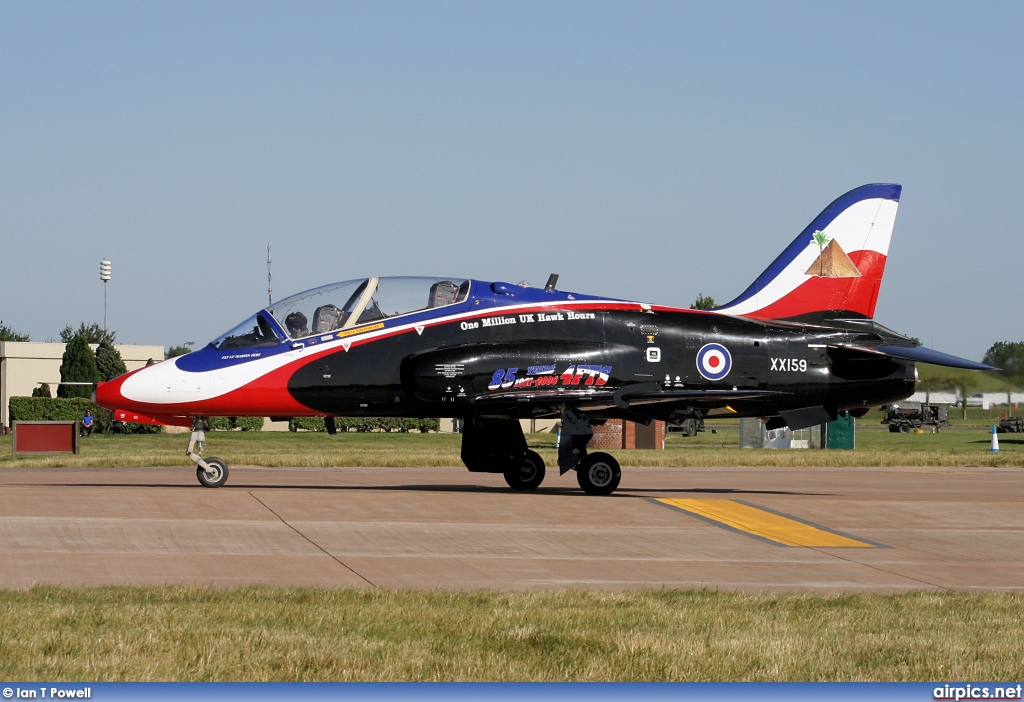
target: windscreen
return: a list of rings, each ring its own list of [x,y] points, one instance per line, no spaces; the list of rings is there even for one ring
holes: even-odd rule
[[[212,345],[221,350],[274,346],[281,342],[264,313],[258,313],[214,341]]]

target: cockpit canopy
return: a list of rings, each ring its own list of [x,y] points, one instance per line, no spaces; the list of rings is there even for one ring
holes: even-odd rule
[[[295,295],[277,302],[213,342],[214,346],[221,350],[275,345],[281,341],[266,316],[268,311],[292,340],[350,328],[384,319],[463,302],[468,298],[470,280],[454,278],[402,277],[373,277],[331,284]]]

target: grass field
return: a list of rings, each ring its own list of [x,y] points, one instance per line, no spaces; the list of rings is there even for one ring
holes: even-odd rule
[[[1024,466],[1024,436],[1001,434],[1001,453],[989,453],[991,434],[984,426],[946,430],[936,434],[893,434],[875,423],[858,426],[856,451],[771,450],[739,449],[739,425],[709,421],[707,431],[690,438],[668,434],[665,451],[612,451],[624,466],[645,467],[669,466],[688,467],[773,466],[777,467],[858,466]],[[205,454],[219,456],[235,466],[301,467],[390,466],[460,466],[460,436],[448,434],[348,433],[331,436],[323,433],[243,432],[211,432]],[[184,452],[188,439],[186,433],[124,436],[97,435],[81,440],[81,454],[11,459],[11,437],[0,437],[0,467],[91,467],[190,466]],[[553,434],[529,434],[527,443],[540,453],[549,467],[556,463]]]
[[[253,681],[611,680],[634,681],[707,680],[1020,680],[1024,675],[1024,639],[1020,635],[1024,596],[1013,594],[918,593],[896,596],[745,595],[696,591],[617,593],[578,591],[518,594],[252,588],[224,591],[181,587],[38,589],[0,592],[0,680],[116,681],[120,680]]]

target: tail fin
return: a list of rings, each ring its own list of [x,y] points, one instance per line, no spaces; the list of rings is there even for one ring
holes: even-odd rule
[[[873,318],[902,187],[896,184],[872,184],[859,187],[841,196],[820,213],[763,273],[737,298],[714,311],[762,319],[782,319],[815,323],[837,318]]]

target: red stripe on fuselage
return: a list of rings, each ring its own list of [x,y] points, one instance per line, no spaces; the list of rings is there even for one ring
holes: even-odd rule
[[[129,400],[120,393],[125,379],[139,371],[127,374],[107,383],[102,383],[97,390],[97,401],[102,406],[150,414],[188,416],[317,416],[323,413],[297,402],[288,391],[288,381],[299,368],[326,356],[341,352],[343,347],[334,342],[328,347],[310,347],[298,358],[236,389],[210,399],[186,403],[151,403]],[[568,311],[643,311],[644,307],[640,303],[626,302],[593,302],[577,304],[534,305],[510,308],[493,308],[415,323],[401,323],[394,328],[370,333],[364,337],[352,337],[350,348],[409,333],[416,333],[416,326],[427,328],[444,326],[482,318],[543,312]],[[657,307],[660,311],[695,312],[691,310]]]

